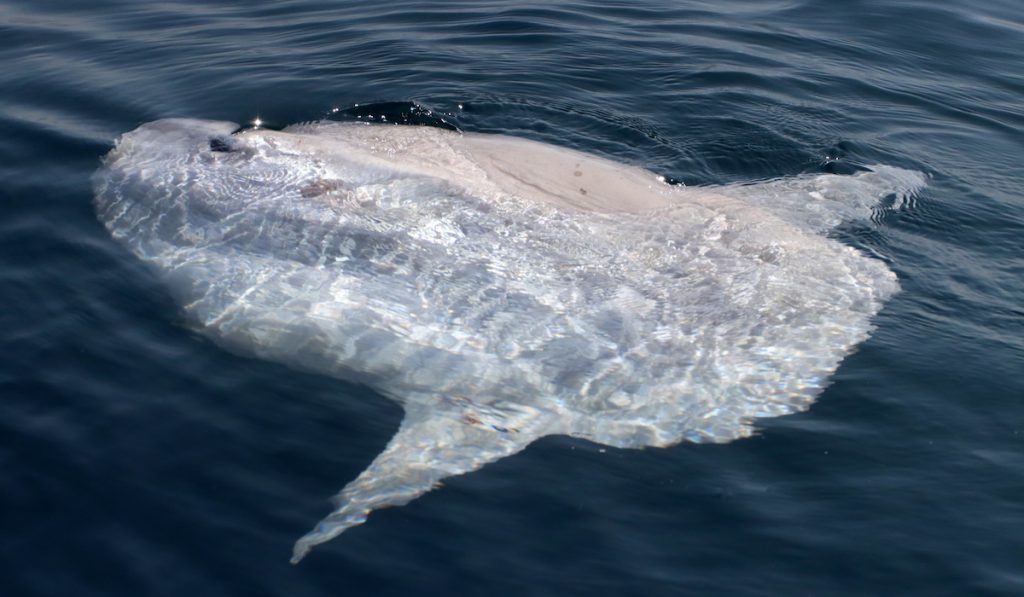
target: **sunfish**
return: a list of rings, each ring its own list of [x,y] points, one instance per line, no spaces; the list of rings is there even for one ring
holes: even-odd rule
[[[231,351],[367,385],[404,406],[405,419],[385,450],[337,496],[334,511],[294,545],[294,563],[315,546],[364,521],[374,509],[407,503],[448,478],[517,452],[542,436],[562,434],[616,447],[670,446],[681,441],[720,442],[751,435],[753,419],[802,411],[814,400],[845,355],[870,334],[872,318],[899,286],[886,264],[824,235],[841,220],[864,216],[884,197],[905,197],[925,183],[921,173],[880,165],[852,176],[810,175],[746,185],[695,188],[669,185],[649,171],[581,152],[525,139],[422,127],[316,121],[275,131],[204,120],[170,119],[148,123],[120,137],[94,177],[96,212],[112,235],[159,272],[197,330]]]

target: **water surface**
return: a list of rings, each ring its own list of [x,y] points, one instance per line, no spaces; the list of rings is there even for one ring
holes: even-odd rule
[[[385,3],[171,1],[158,3],[0,0],[0,301],[0,530],[0,563],[5,595],[156,595],[515,594],[532,595],[825,594],[1019,594],[1024,590],[1024,202],[1019,160],[1024,151],[1024,25],[1017,2],[755,2]],[[409,120],[533,138],[642,166],[689,185],[729,183],[814,172],[851,172],[877,162],[927,172],[930,185],[911,203],[841,227],[836,237],[889,263],[904,288],[876,318],[877,332],[845,361],[810,412],[761,422],[759,436],[725,445],[684,444],[665,450],[624,451],[553,437],[398,509],[383,511],[294,567],[287,563],[292,542],[328,509],[326,499],[377,455],[401,421],[401,408],[363,388],[228,354],[192,333],[156,277],[108,237],[93,215],[89,177],[117,135],[145,121],[172,116],[264,122],[269,127],[322,118]]]

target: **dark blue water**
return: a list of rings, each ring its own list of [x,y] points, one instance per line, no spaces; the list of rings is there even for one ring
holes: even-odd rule
[[[1020,1],[540,2],[280,2],[0,0],[0,520],[0,595],[559,595],[1024,594],[1024,26]],[[565,438],[548,438],[401,508],[383,511],[293,567],[287,563],[293,541],[328,511],[327,499],[377,455],[401,421],[401,408],[363,388],[230,355],[191,333],[155,276],[109,238],[92,214],[90,176],[117,135],[156,117],[182,116],[284,125],[326,116],[422,118],[467,130],[513,134],[593,152],[692,184],[744,181],[811,172],[850,172],[862,164],[883,163],[928,172],[930,184],[911,205],[840,229],[840,239],[889,261],[904,289],[879,315],[875,335],[846,360],[810,412],[761,422],[758,437],[727,444],[625,452]]]

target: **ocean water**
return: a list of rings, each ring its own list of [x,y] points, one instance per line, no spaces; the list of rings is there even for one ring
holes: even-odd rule
[[[0,0],[0,386],[0,594],[7,596],[120,595],[943,595],[1024,594],[1024,115],[1024,13],[1018,0],[800,2],[339,2],[292,0],[277,2]],[[110,238],[93,213],[90,177],[117,135],[147,121],[170,116],[263,122],[269,128],[322,118],[398,121],[516,135],[578,149],[647,168],[688,185],[740,182],[815,172],[849,173],[877,162],[926,172],[929,184],[913,201],[836,230],[837,238],[889,263],[903,286],[875,320],[875,334],[844,361],[815,405],[805,413],[760,421],[757,436],[723,445],[683,444],[667,449],[617,450],[567,438],[548,438],[397,509],[384,510],[293,566],[288,563],[292,542],[328,511],[328,498],[363,469],[397,429],[402,409],[365,388],[229,354],[192,332],[156,276]]]

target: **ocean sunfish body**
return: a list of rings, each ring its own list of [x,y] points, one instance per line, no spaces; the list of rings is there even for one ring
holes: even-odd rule
[[[97,214],[113,236],[158,270],[194,325],[210,338],[233,351],[367,385],[404,405],[405,419],[386,449],[337,496],[336,509],[296,544],[293,562],[381,507],[404,504],[449,477],[515,453],[543,435],[563,434],[617,447],[669,446],[684,440],[720,442],[750,435],[753,419],[801,411],[813,401],[845,355],[869,334],[872,318],[899,286],[886,264],[822,235],[845,218],[862,217],[886,195],[907,195],[925,182],[919,173],[883,166],[852,176],[820,175],[714,188],[670,187],[645,170],[572,150],[513,137],[452,132],[435,128],[322,122],[276,130],[237,130],[235,123],[177,119],[148,123],[120,137],[94,178]]]

